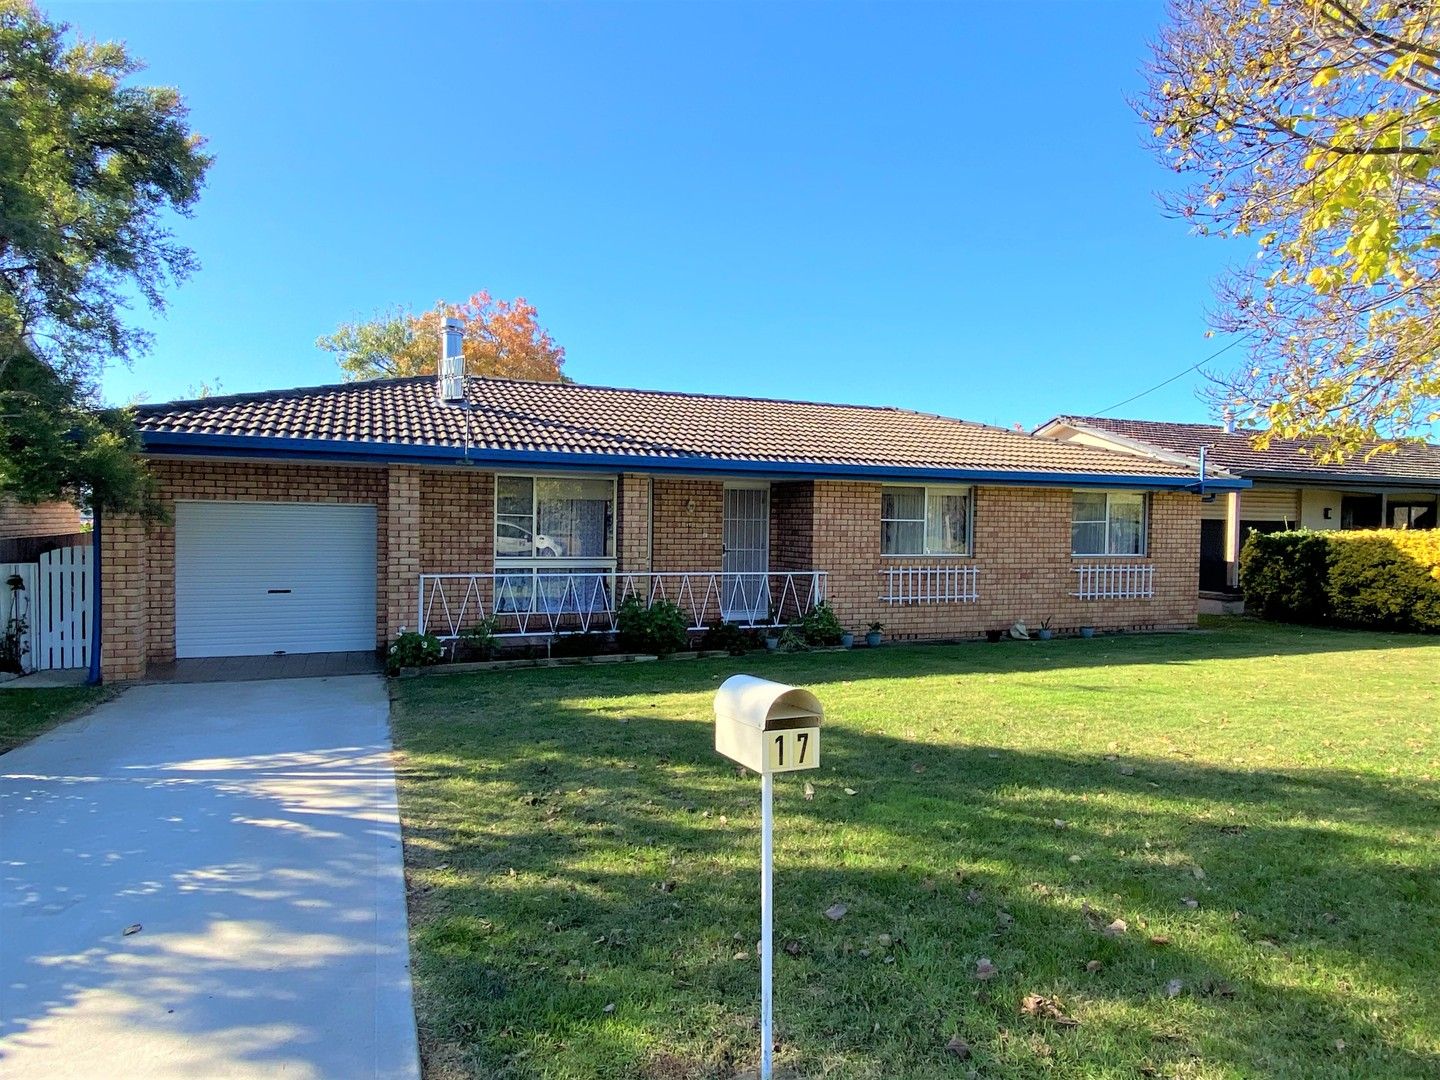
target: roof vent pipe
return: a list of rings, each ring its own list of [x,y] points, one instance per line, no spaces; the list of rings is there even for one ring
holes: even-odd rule
[[[438,391],[440,402],[450,404],[465,402],[465,366],[463,354],[463,340],[462,323],[458,318],[446,317],[443,323],[441,356],[438,368]]]
[[[1222,414],[1224,430],[1226,434],[1235,434],[1235,423],[1233,411],[1228,407],[1224,409]]]

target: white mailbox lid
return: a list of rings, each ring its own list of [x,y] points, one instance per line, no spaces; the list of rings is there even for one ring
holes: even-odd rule
[[[823,717],[823,707],[815,695],[806,690],[747,675],[735,675],[726,680],[717,691],[714,704],[716,717],[763,730],[774,720],[810,720],[817,724]]]

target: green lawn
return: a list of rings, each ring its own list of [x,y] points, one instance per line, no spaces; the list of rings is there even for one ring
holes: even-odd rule
[[[0,755],[8,751],[64,721],[83,714],[111,693],[104,687],[77,686],[60,688],[0,690]]]
[[[1436,639],[1298,629],[1230,619],[1200,634],[951,646],[559,669],[402,681],[395,705],[419,1021],[428,1077],[730,1077],[757,1059],[758,785],[712,751],[711,695],[721,677],[742,670],[814,688],[827,707],[821,769],[777,779],[777,1065],[801,1077],[1433,1077],[1440,1074],[1440,696]],[[1030,994],[1049,997],[1075,1027],[1021,1011]],[[836,902],[849,909],[838,922],[823,915]],[[969,1058],[946,1048],[958,1036]]]

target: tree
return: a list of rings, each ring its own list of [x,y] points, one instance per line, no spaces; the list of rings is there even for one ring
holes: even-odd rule
[[[1146,91],[1136,105],[1163,160],[1188,180],[1164,204],[1206,234],[1252,238],[1258,249],[1254,262],[1229,272],[1217,286],[1216,330],[1248,335],[1249,363],[1217,379],[1212,402],[1259,421],[1268,437],[1318,437],[1320,458],[1334,460],[1356,452],[1372,438],[1389,442],[1420,434],[1440,416],[1440,8],[1422,0],[1171,0],[1168,24],[1152,48]]]
[[[563,381],[564,351],[538,323],[536,309],[522,297],[511,301],[496,300],[484,289],[459,304],[442,303],[419,316],[395,307],[366,321],[342,324],[334,333],[317,339],[317,347],[334,353],[347,381],[435,374],[438,365],[443,317],[459,318],[463,327],[463,350],[469,374],[541,381]]]
[[[175,241],[167,225],[167,211],[187,215],[198,195],[210,162],[199,137],[188,129],[186,108],[175,89],[130,86],[124,81],[142,68],[119,43],[66,42],[67,25],[50,22],[25,0],[0,0],[0,491],[25,501],[67,498],[104,509],[141,510],[149,486],[128,412],[99,407],[98,379],[107,363],[127,362],[149,345],[148,335],[124,322],[129,296],[137,293],[152,309],[162,309],[164,290],[196,268],[193,254]]]

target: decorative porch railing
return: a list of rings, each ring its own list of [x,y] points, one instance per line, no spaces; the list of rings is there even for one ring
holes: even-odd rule
[[[976,602],[978,598],[978,566],[925,566],[921,567],[888,567],[880,571],[885,580],[884,592],[881,598],[886,604],[899,605]]]
[[[757,573],[691,572],[626,572],[520,569],[490,573],[419,575],[419,630],[449,640],[484,619],[493,618],[498,625],[497,637],[615,631],[619,606],[632,596],[647,604],[665,598],[686,612],[691,630],[701,630],[714,621],[724,621],[746,627],[779,626],[796,621],[825,598],[826,572],[815,570]]]
[[[1078,588],[1072,595],[1083,600],[1120,599],[1151,599],[1154,595],[1153,575],[1154,566],[1146,564],[1118,565],[1093,564],[1073,567],[1073,571],[1078,575]]]

